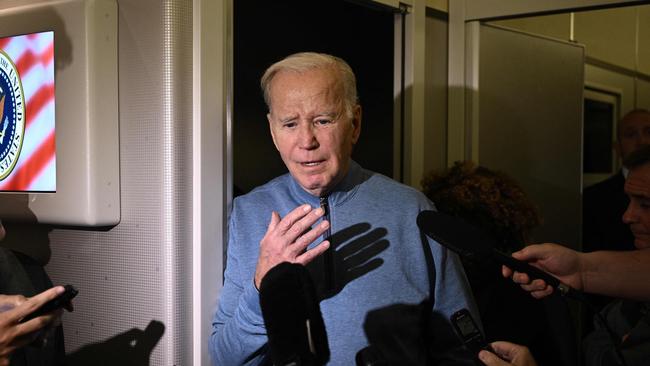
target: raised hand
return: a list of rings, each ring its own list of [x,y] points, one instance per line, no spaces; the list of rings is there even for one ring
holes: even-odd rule
[[[329,241],[324,241],[307,251],[308,246],[325,232],[329,226],[329,222],[324,220],[312,228],[315,223],[323,216],[324,212],[322,208],[313,208],[308,205],[302,205],[293,210],[282,219],[276,211],[272,212],[271,219],[266,232],[260,243],[260,250],[255,275],[255,286],[259,288],[262,278],[274,266],[282,262],[299,263],[304,265],[310,262],[329,248]]]

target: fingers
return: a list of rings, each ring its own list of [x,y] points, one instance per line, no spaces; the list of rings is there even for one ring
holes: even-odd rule
[[[491,366],[507,366],[512,364],[506,362],[494,354],[490,352],[485,350],[481,350],[478,355],[479,359],[486,365]]]
[[[303,205],[293,210],[278,222],[276,222],[279,217],[278,213],[273,213],[272,219],[268,229],[266,237],[268,241],[277,245],[280,250],[288,249],[291,256],[294,257],[302,253],[307,247],[310,244],[325,232],[329,226],[329,221],[323,221],[313,228],[311,226],[323,216],[324,212],[322,208],[313,209],[310,205]]]
[[[281,220],[276,228],[280,234],[285,234],[291,230],[298,231],[296,237],[301,233],[296,226],[296,224],[299,220],[303,218],[312,211],[312,207],[306,204],[300,206],[293,210],[289,213],[283,218]]]
[[[329,225],[329,222],[324,222],[307,232],[313,224],[323,216],[324,210],[320,207],[313,210],[309,206],[309,209],[305,215],[293,223],[291,226],[285,233],[286,240],[290,243],[295,242],[298,238],[302,236],[300,244],[304,244],[303,249],[319,236],[323,234]],[[310,237],[312,240],[307,241]],[[282,221],[280,225],[282,226]]]
[[[294,248],[293,249],[297,256],[304,251],[308,246],[326,232],[329,227],[329,221],[322,221],[322,222],[295,240]],[[312,251],[313,249],[309,250]]]
[[[553,289],[552,287],[547,285],[545,289],[531,292],[531,294],[534,298],[539,299],[543,298],[552,294],[553,293]]]
[[[504,278],[508,278],[512,276],[513,275],[513,271],[508,267],[504,265],[502,265],[502,274]]]
[[[510,364],[518,366],[536,366],[536,363],[529,350],[526,346],[516,344],[502,341],[498,341],[490,344],[490,346],[497,356],[511,363],[505,362],[501,364],[497,363],[492,363],[495,365],[510,365]],[[481,356],[479,353],[479,359]]]
[[[278,213],[274,211],[271,214],[271,219],[267,228],[267,234],[275,230],[280,221],[280,217]]]
[[[499,356],[508,360],[512,360],[517,354],[517,349],[518,345],[509,342],[497,341],[490,343],[490,346],[495,353],[499,355]]]
[[[511,277],[514,282],[520,285],[522,289],[530,293],[534,298],[539,299],[543,298],[550,295],[553,291],[553,287],[547,284],[544,280],[538,279],[531,281],[529,276],[525,273],[513,271],[513,270],[505,266],[502,266],[502,275],[507,278]]]
[[[305,265],[309,263],[314,259],[324,253],[330,246],[330,241],[323,241],[315,247],[307,251],[301,255],[296,258],[296,262]]]
[[[63,286],[56,286],[28,299],[15,308],[11,310],[11,313],[9,314],[11,321],[18,322],[22,319],[27,315],[33,312],[39,308],[44,304],[49,301],[55,298],[65,291]]]
[[[513,257],[519,260],[526,261],[537,261],[542,260],[547,257],[554,244],[546,243],[542,244],[535,244],[529,245],[516,252],[512,253]]]
[[[323,220],[312,228],[315,223],[323,217],[324,211],[321,207],[313,208],[309,205],[305,204],[294,209],[281,219],[278,213],[273,212],[266,233],[260,243],[260,251],[256,268],[254,283],[258,289],[261,281],[269,269],[282,262],[294,262],[307,263],[325,250],[329,244],[320,244],[315,248],[306,252],[307,247],[325,233],[329,226],[329,221]]]
[[[26,335],[35,334],[42,329],[48,327],[54,323],[60,318],[62,312],[61,310],[57,310],[52,312],[45,315],[39,316],[16,326],[16,334],[19,336]],[[28,343],[34,338],[27,337]]]

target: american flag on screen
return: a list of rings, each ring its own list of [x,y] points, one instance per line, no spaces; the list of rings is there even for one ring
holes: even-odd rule
[[[4,38],[0,38],[0,191],[29,191],[52,192],[56,191],[55,116],[54,59],[54,33],[50,31]]]

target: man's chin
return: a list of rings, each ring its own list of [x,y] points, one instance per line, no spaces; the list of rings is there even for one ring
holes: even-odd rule
[[[326,184],[325,180],[321,179],[316,180],[314,179],[298,179],[297,181],[304,190],[315,196],[321,196],[328,191],[329,186]]]
[[[637,249],[646,249],[650,248],[650,236],[649,238],[635,239],[634,244]]]

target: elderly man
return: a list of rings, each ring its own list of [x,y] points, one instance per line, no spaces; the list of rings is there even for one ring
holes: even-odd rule
[[[326,328],[331,357],[329,362],[334,365],[354,365],[356,354],[369,345],[363,322],[370,311],[387,309],[396,304],[420,304],[429,297],[433,306],[428,309],[432,317],[443,319],[445,326],[435,328],[434,343],[425,347],[437,350],[436,356],[454,363],[472,362],[473,355],[464,353],[447,325],[450,314],[463,308],[474,309],[467,283],[458,258],[420,233],[416,225],[417,214],[423,210],[432,209],[432,205],[420,192],[362,168],[350,158],[361,131],[361,107],[357,104],[356,84],[353,72],[343,60],[329,55],[313,53],[299,53],[286,58],[267,68],[261,82],[269,112],[267,116],[273,141],[289,172],[235,200],[230,218],[227,264],[224,285],[214,319],[210,347],[214,362],[219,365],[260,364],[268,362],[267,335],[260,306],[258,289],[262,279],[271,268],[282,262],[308,264],[322,299],[320,307]]]
[[[634,236],[634,244],[637,250],[628,252],[613,252],[599,251],[591,253],[582,253],[554,244],[533,245],[513,254],[516,258],[530,262],[554,275],[567,284],[584,291],[635,300],[620,300],[612,302],[603,309],[602,314],[617,338],[615,342],[628,366],[639,365],[646,365],[650,357],[650,146],[644,146],[638,150],[630,153],[624,162],[629,171],[624,188],[630,202],[622,218],[623,222],[628,225]],[[609,332],[601,324],[595,323],[595,328],[584,340],[585,365],[621,365]],[[517,366],[534,365],[530,353],[521,346],[500,341],[496,350],[503,357],[512,362],[506,363],[483,350],[480,357],[486,365],[495,366],[512,364]],[[522,273],[515,273],[504,267],[504,276],[513,275],[513,279],[536,297],[543,297],[549,295],[553,289],[541,280],[530,281],[529,277]]]

